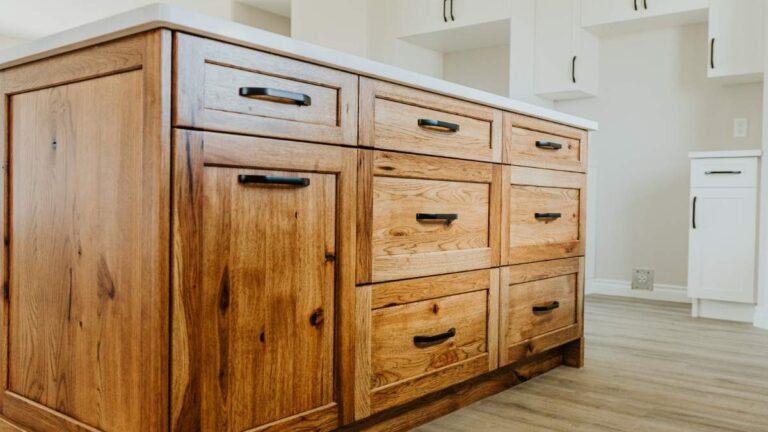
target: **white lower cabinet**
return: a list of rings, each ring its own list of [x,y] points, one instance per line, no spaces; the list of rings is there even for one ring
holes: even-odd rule
[[[688,294],[694,301],[694,315],[698,311],[698,300],[753,304],[755,300],[756,246],[757,224],[757,157],[743,158],[717,158],[693,159],[691,165],[691,179],[689,233]]]

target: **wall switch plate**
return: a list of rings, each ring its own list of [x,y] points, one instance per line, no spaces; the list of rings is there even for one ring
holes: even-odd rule
[[[745,118],[735,118],[733,122],[733,137],[738,138],[746,138],[748,135],[748,120]]]
[[[641,290],[652,291],[654,284],[654,270],[650,269],[635,269],[634,272],[632,282],[632,290]]]

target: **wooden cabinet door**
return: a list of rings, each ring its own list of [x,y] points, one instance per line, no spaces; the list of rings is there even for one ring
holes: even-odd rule
[[[161,125],[171,116],[161,71],[162,52],[170,53],[170,32],[153,32],[4,71],[0,91],[7,100],[9,125],[7,162],[10,167],[7,216],[7,296],[2,318],[2,415],[32,431],[68,431],[141,432],[166,430],[168,418],[168,287],[170,143]]]
[[[755,275],[757,192],[755,188],[694,188],[691,192],[691,215],[689,233],[688,293],[690,297],[734,302],[755,303]]]
[[[330,431],[339,425],[339,402],[336,376],[337,304],[339,281],[339,244],[345,228],[339,223],[350,222],[341,207],[342,197],[354,200],[354,190],[347,189],[347,168],[354,176],[355,150],[188,132],[178,132],[176,149],[202,144],[202,160],[187,155],[198,166],[191,181],[200,188],[192,210],[200,213],[199,268],[188,268],[199,273],[199,290],[182,283],[175,291],[183,299],[195,298],[197,309],[178,310],[186,318],[187,331],[199,332],[200,349],[190,357],[197,371],[190,379],[199,381],[200,417],[197,421],[203,431],[230,431],[307,428]],[[190,178],[175,177],[177,187],[186,187]],[[177,228],[187,231],[189,220],[177,219]],[[287,163],[279,157],[285,150],[294,150]],[[184,335],[174,341],[182,350]],[[187,430],[188,424],[177,424],[175,430]]]

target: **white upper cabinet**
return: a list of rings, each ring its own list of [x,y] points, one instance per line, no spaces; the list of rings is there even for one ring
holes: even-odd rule
[[[732,82],[752,82],[762,80],[763,64],[763,16],[764,0],[710,0],[709,19],[709,49],[708,76],[712,78],[724,78]]]
[[[481,2],[469,0],[398,0],[397,15],[398,34],[401,38],[421,44],[419,39],[427,37],[431,34],[471,26],[482,26],[488,23],[496,23],[511,18],[511,0],[485,0]]]
[[[680,25],[698,22],[706,22],[707,16],[708,0],[582,0],[582,14],[581,18],[582,26],[587,29],[601,35],[635,31],[662,26]]]
[[[598,88],[599,49],[599,41],[596,36],[581,29],[581,17],[580,0],[536,0],[535,42],[535,93],[542,97],[554,100],[571,99],[596,96]]]

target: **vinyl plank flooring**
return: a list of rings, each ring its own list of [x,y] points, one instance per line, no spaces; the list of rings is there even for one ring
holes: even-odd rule
[[[521,385],[478,402],[418,428],[418,432],[508,431],[619,432],[768,432],[768,331],[757,329],[748,324],[690,318],[690,305],[592,295],[586,298],[586,366],[583,370],[561,367]]]

